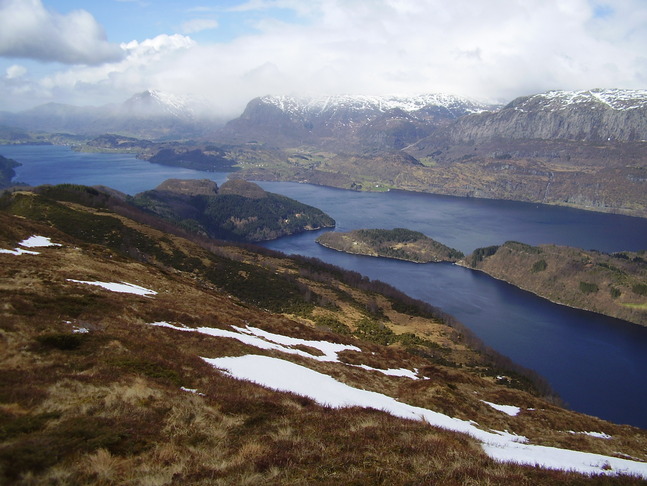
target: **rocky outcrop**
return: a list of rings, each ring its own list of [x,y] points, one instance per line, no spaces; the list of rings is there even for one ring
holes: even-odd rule
[[[556,91],[518,98],[499,111],[481,113],[463,117],[455,123],[447,133],[449,140],[454,143],[475,142],[490,140],[549,139],[605,142],[614,141],[636,141],[647,140],[647,90],[591,90],[578,92]]]
[[[304,144],[331,147],[343,151],[363,149],[376,150],[400,149],[430,134],[436,128],[447,124],[466,114],[482,111],[490,107],[465,98],[446,95],[431,94],[413,97],[345,96],[297,97],[283,96],[266,96],[252,100],[239,118],[229,122],[222,132],[223,136],[233,137],[238,141],[260,141],[277,146],[292,146]]]

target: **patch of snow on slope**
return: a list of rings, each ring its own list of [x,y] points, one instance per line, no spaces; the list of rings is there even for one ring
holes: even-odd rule
[[[647,464],[598,454],[528,444],[525,437],[499,431],[488,432],[477,428],[474,422],[454,418],[426,409],[405,404],[383,394],[358,389],[342,383],[329,376],[284,360],[264,356],[249,355],[240,357],[202,358],[216,368],[225,370],[231,377],[250,381],[275,390],[294,393],[311,398],[322,405],[336,408],[358,406],[381,410],[401,418],[426,421],[431,425],[448,430],[467,434],[481,442],[483,449],[491,458],[500,461],[589,474],[617,475],[621,473],[635,475],[647,479]]]
[[[118,283],[114,282],[84,281],[72,279],[66,279],[69,281],[77,283],[98,286],[110,291],[121,293],[127,293],[144,296],[153,295],[157,295],[156,291],[142,287],[137,285],[124,282]]]
[[[58,243],[53,243],[49,237],[48,237],[34,235],[20,242],[19,245],[27,248],[44,247],[59,246],[63,246]]]
[[[20,242],[18,245],[27,248],[46,247],[57,246],[63,246],[57,243],[53,243],[48,237],[34,235]],[[20,248],[16,248],[12,250],[0,249],[0,253],[7,254],[16,255],[16,256],[24,254],[37,255],[39,254],[39,252],[27,250]]]
[[[592,437],[604,439],[611,439],[612,437],[611,435],[601,432],[581,432],[569,431],[569,433],[574,434],[579,434],[586,435]]]
[[[40,253],[38,252],[26,250],[20,248],[16,248],[12,250],[2,249],[0,249],[0,253],[9,254],[18,256],[19,255],[26,254],[37,255]]]
[[[217,337],[231,338],[260,349],[273,350],[308,358],[323,362],[339,362],[338,353],[348,350],[362,352],[357,346],[320,341],[308,340],[272,333],[252,326],[241,327],[231,326],[236,332],[223,329],[203,327],[193,328],[176,326],[165,322],[155,322],[151,325],[189,332],[196,332]],[[404,377],[412,379],[418,379],[415,371],[404,369],[379,369],[364,365],[355,365],[344,363],[349,366],[359,367],[366,370],[379,372],[389,376]],[[304,346],[319,350],[323,355],[317,356],[295,347]]]
[[[497,410],[506,414],[510,416],[515,416],[519,414],[521,409],[517,406],[505,405],[501,405],[490,402],[483,400],[480,401],[484,403]]]

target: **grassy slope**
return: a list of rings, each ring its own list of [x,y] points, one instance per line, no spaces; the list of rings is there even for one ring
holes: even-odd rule
[[[0,255],[0,475],[6,482],[21,484],[641,484],[628,478],[592,479],[577,475],[495,463],[470,438],[370,410],[324,408],[307,399],[234,380],[210,367],[198,357],[266,354],[293,360],[352,385],[398,397],[402,401],[478,422],[485,429],[507,430],[528,436],[533,442],[609,454],[625,454],[646,459],[647,433],[563,410],[539,397],[522,378],[497,368],[491,360],[466,343],[466,336],[413,302],[382,295],[363,278],[310,260],[293,259],[203,240],[196,243],[127,218],[128,208],[110,205],[102,196],[76,188],[70,191],[45,191],[45,195],[67,200],[59,203],[42,195],[19,193],[2,200],[0,215],[0,248],[12,248],[32,234],[48,236],[63,246],[37,249],[40,255]],[[346,354],[345,361],[383,368],[419,368],[428,381],[390,377],[336,363],[323,363],[262,350],[231,340],[149,326],[157,320],[193,327],[257,326],[273,332],[305,338],[357,344],[363,352]],[[153,298],[122,294],[71,282],[67,279],[131,282],[159,292]],[[511,418],[488,407],[480,399],[535,409]],[[614,437],[608,440],[572,434],[566,431],[602,431]],[[280,299],[267,289],[280,285]],[[89,333],[73,333],[74,328],[87,328]],[[511,379],[497,380],[496,374],[506,374]],[[200,394],[183,391],[179,387],[196,389]]]
[[[643,325],[647,325],[647,264],[644,253],[623,252],[611,255],[593,251],[587,251],[575,248],[551,245],[532,246],[514,242],[508,242],[500,247],[492,249],[493,254],[482,258],[473,258],[476,253],[466,257],[467,264],[491,275],[554,301],[575,307],[593,311]]]

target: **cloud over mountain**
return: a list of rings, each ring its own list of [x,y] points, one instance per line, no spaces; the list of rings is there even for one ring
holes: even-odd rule
[[[105,42],[101,26],[84,10],[64,15],[45,10],[40,0],[1,0],[0,22],[0,55],[92,65],[64,67],[39,78],[24,75],[20,95],[30,92],[23,104],[57,100],[81,105],[120,100],[149,88],[208,97],[228,115],[237,116],[251,98],[267,94],[364,94],[373,95],[442,92],[504,103],[518,96],[556,89],[589,89],[599,87],[642,88],[647,81],[647,56],[643,53],[647,40],[647,9],[643,0],[618,0],[607,6],[595,0],[494,0],[490,2],[425,0],[376,0],[369,2],[354,0],[256,0],[232,2],[229,7],[186,8],[168,21],[165,33],[125,39],[121,47]],[[134,11],[159,14],[172,4],[160,0]],[[17,93],[5,99],[4,106],[20,101]],[[18,15],[26,9],[38,13],[33,19]]]

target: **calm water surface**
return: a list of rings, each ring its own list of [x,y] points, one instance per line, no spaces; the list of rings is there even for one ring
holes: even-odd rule
[[[413,297],[426,301],[455,316],[491,347],[543,375],[573,409],[617,422],[647,427],[647,328],[554,304],[480,273],[450,264],[419,264],[344,254],[321,247],[314,242],[317,234],[312,232],[265,243],[266,247],[286,252],[311,256],[389,283]],[[531,204],[438,196],[393,191],[388,193],[359,193],[303,184],[262,182],[264,188],[321,208],[337,220],[337,230],[405,227],[420,231],[441,242],[467,253],[476,248],[515,240],[533,244],[554,243],[607,251],[647,249],[647,220],[643,219]],[[16,179],[31,184],[71,182],[91,185],[103,184],[130,194],[153,188],[167,178],[210,178],[221,184],[227,175],[150,164],[128,155],[79,154],[62,147],[0,147],[0,154],[22,162]]]

